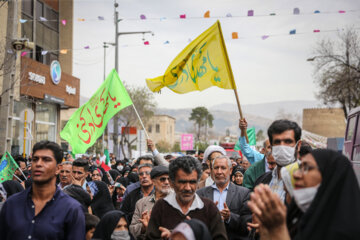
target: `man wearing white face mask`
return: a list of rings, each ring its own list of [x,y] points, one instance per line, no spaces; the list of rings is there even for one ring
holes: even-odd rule
[[[277,193],[281,200],[284,201],[285,197],[284,185],[282,180],[280,171],[283,166],[286,166],[294,162],[297,158],[297,152],[301,145],[301,129],[296,122],[291,121],[287,120],[277,120],[272,123],[268,129],[268,135],[272,149],[272,155],[275,160],[277,165],[272,172],[268,172],[262,175],[256,180],[255,185],[262,183],[264,184],[268,184],[270,188],[273,192]]]

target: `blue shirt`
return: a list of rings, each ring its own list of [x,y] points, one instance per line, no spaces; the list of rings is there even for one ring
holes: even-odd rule
[[[224,204],[226,201],[226,199],[228,191],[229,186],[230,182],[227,186],[220,194],[220,192],[218,188],[215,183],[211,185],[214,190],[213,191],[213,198],[214,202],[218,201],[217,207],[219,210],[220,211],[224,209]]]
[[[241,151],[245,156],[251,164],[252,164],[263,159],[264,158],[264,154],[261,154],[261,153],[257,151],[252,149],[248,143],[247,144],[245,136],[239,138],[240,148]],[[265,161],[265,168],[267,164],[267,161]]]
[[[35,217],[35,206],[31,198],[32,190],[32,186],[22,192],[15,194],[6,200],[0,214],[0,239],[12,240],[37,239],[41,240],[46,239],[52,240],[67,239],[77,239],[81,240],[85,239],[85,217],[80,204],[74,199],[62,192],[59,187],[56,187],[56,191],[53,197]]]

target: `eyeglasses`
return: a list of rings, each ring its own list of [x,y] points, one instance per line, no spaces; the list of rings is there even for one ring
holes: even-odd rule
[[[140,171],[139,176],[147,175],[150,175],[150,171],[143,171],[145,172],[141,172]]]
[[[169,177],[163,177],[159,178],[160,182],[162,182],[169,181]]]
[[[309,165],[305,163],[301,163],[300,165],[299,163],[299,169],[298,169],[301,173],[306,174],[310,171],[314,169],[318,169],[318,167]]]
[[[102,176],[99,174],[94,174],[91,176]]]

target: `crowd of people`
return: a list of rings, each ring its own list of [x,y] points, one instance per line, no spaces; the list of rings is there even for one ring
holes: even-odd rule
[[[103,240],[158,239],[191,240],[206,239],[266,239],[277,239],[281,240],[296,239],[360,239],[360,195],[359,186],[350,161],[340,153],[324,149],[314,149],[305,141],[301,139],[301,129],[297,123],[287,120],[275,120],[268,129],[268,138],[259,152],[246,142],[247,121],[243,118],[238,122],[241,133],[239,138],[241,153],[228,156],[224,148],[216,145],[210,145],[203,151],[199,151],[196,156],[186,156],[175,157],[159,153],[152,140],[148,139],[149,155],[144,155],[133,161],[110,156],[110,164],[106,163],[103,153],[97,157],[83,156],[74,160],[71,155],[65,156],[59,145],[49,141],[38,142],[33,147],[31,156],[24,158],[20,156],[15,158],[19,168],[15,171],[13,179],[0,183],[0,239],[99,239]]]

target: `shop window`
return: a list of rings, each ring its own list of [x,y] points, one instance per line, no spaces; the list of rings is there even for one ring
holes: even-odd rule
[[[44,14],[45,18],[49,21],[45,22],[45,25],[49,26],[50,28],[58,32],[58,25],[59,21],[58,21],[59,16],[57,12],[53,10],[49,7],[45,6],[44,9]]]
[[[56,128],[57,110],[57,106],[53,104],[52,104],[43,103],[36,106],[36,125],[35,129],[36,135],[36,140],[37,142],[43,140],[56,141]]]
[[[36,20],[38,20],[41,18],[39,17],[44,17],[43,8],[43,3],[39,1],[36,1]]]
[[[160,133],[160,125],[158,124],[156,124],[156,133]]]
[[[43,48],[38,46],[36,46],[36,54],[35,52],[36,56],[36,61],[41,62],[39,63],[44,63],[44,56],[42,54]]]
[[[22,1],[22,12],[29,16],[30,17],[34,16],[33,15],[33,1],[31,0],[25,0],[27,1]]]

